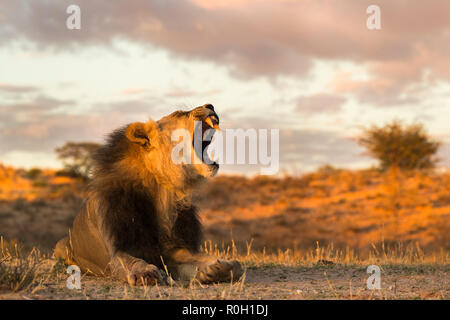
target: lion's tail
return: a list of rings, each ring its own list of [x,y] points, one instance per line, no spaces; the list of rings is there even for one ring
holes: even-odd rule
[[[57,259],[62,259],[66,265],[69,265],[74,264],[73,257],[73,253],[71,244],[69,240],[69,237],[65,237],[60,240],[57,243],[54,250],[54,254]]]

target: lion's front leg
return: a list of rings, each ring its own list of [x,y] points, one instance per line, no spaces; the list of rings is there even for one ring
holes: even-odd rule
[[[120,252],[115,254],[111,260],[109,267],[113,276],[127,282],[131,285],[144,285],[167,284],[167,277],[164,272],[154,265],[153,264],[149,264],[142,259],[136,258],[123,252]]]
[[[173,251],[168,258],[169,263],[168,264],[169,270],[173,273],[181,280],[189,280],[196,279],[203,283],[209,283],[233,281],[239,280],[243,273],[242,267],[239,262],[235,260],[231,261],[218,259],[214,257],[206,255],[190,253],[188,249],[182,248]]]

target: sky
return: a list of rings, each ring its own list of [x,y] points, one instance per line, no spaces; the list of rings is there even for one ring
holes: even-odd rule
[[[450,18],[450,2],[438,0],[355,1],[319,0],[127,0],[57,0],[53,1],[0,0],[0,162],[20,167],[61,167],[53,149],[69,141],[88,141],[101,142],[110,131],[129,122],[157,119],[178,109],[188,109],[211,102],[220,116],[222,128],[280,129],[280,170],[292,173],[309,171],[326,164],[353,169],[367,167],[377,163],[355,142],[363,127],[384,124],[394,119],[422,123],[431,135],[444,143],[439,154],[440,166],[450,166]],[[66,28],[67,6],[77,4],[81,10],[81,30]],[[365,24],[368,18],[367,7],[374,4],[380,7],[381,30],[369,30]],[[222,172],[256,173],[256,167],[227,165]]]

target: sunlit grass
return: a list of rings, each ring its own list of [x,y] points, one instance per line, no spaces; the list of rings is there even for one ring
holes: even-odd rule
[[[290,249],[267,253],[263,250],[253,250],[251,240],[245,250],[238,250],[233,241],[230,246],[217,245],[208,240],[202,247],[202,253],[216,256],[221,259],[235,259],[241,262],[245,270],[243,277],[237,281],[219,284],[203,285],[194,280],[190,282],[175,282],[162,286],[133,287],[125,283],[109,278],[82,276],[83,290],[68,290],[65,283],[67,279],[66,267],[51,257],[49,253],[43,253],[35,248],[25,254],[18,243],[1,240],[0,245],[0,294],[11,293],[19,293],[23,296],[38,297],[47,294],[54,298],[95,299],[180,299],[241,299],[256,298],[247,289],[247,276],[253,272],[264,272],[264,270],[289,270],[290,274],[295,273],[299,274],[315,272],[322,275],[323,281],[327,281],[329,288],[324,291],[323,287],[313,298],[322,298],[396,298],[387,291],[381,295],[375,296],[359,289],[349,293],[343,292],[342,285],[336,285],[335,281],[329,279],[327,274],[333,272],[338,273],[347,270],[356,270],[364,274],[368,265],[375,264],[380,266],[383,271],[390,271],[404,275],[414,275],[424,271],[448,269],[450,265],[450,252],[443,250],[427,255],[417,246],[404,246],[400,244],[393,248],[378,247],[374,245],[368,256],[363,257],[355,250],[348,248],[344,250],[337,249],[332,246],[321,247],[317,244],[315,249],[308,250]],[[283,298],[278,289],[273,291],[274,298]],[[269,284],[265,283],[261,285],[269,285],[267,290],[271,290]]]
[[[431,265],[435,264],[440,265],[450,265],[450,252],[443,249],[433,253],[427,254],[422,250],[418,244],[405,246],[400,243],[393,247],[387,248],[383,245],[379,246],[373,245],[368,254],[360,255],[357,250],[348,247],[343,250],[334,248],[332,244],[322,248],[317,242],[315,249],[306,250],[302,250],[295,248],[291,249],[279,250],[275,252],[268,253],[264,250],[260,251],[253,251],[251,247],[251,242],[247,243],[247,250],[244,252],[238,252],[233,240],[231,246],[223,247],[208,241],[202,247],[203,252],[225,259],[236,259],[240,261],[245,265],[250,267],[271,266],[303,266],[310,267],[320,265],[331,265],[335,264],[344,265],[364,265],[377,264],[386,265],[390,264],[409,265],[422,265],[426,264]]]

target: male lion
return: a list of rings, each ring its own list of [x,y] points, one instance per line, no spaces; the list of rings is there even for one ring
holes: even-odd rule
[[[174,279],[189,280],[195,278],[204,283],[226,281],[239,278],[243,273],[239,262],[222,260],[200,253],[199,249],[202,236],[201,225],[197,217],[197,208],[190,203],[189,196],[195,186],[207,179],[216,175],[219,165],[202,155],[210,142],[202,142],[200,152],[194,148],[194,122],[202,124],[200,132],[202,136],[209,128],[218,128],[219,118],[211,104],[207,104],[189,111],[177,111],[155,122],[151,120],[145,123],[138,122],[130,124],[111,133],[106,142],[94,155],[93,179],[89,185],[87,198],[68,235],[57,243],[54,253],[57,258],[63,259],[65,263],[78,265],[83,272],[89,272],[96,275],[109,275],[127,281],[133,285],[164,283],[167,279],[162,271],[165,266]],[[173,146],[179,142],[172,142],[171,135],[175,129],[184,129],[189,131],[193,140],[189,145],[192,154],[198,161],[191,164],[175,164],[171,157]]]

